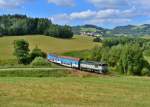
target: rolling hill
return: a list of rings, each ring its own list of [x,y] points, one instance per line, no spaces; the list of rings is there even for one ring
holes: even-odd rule
[[[112,29],[108,29],[100,27],[94,25],[90,25],[76,26],[72,27],[74,33],[76,34],[80,34],[82,32],[96,32],[101,34],[101,33],[105,34],[102,36],[141,36],[150,35],[150,24],[144,24],[142,25],[132,25],[122,26],[118,26]]]
[[[121,26],[119,26],[115,28],[111,31],[112,34],[116,34],[119,35],[117,34],[121,35],[125,35],[138,36],[150,35],[150,24],[146,24],[137,26],[133,25]]]
[[[30,45],[30,49],[32,49],[37,46],[41,49],[47,53],[61,53],[73,51],[77,51],[81,50],[90,49],[96,45],[99,45],[99,43],[95,43],[94,44],[93,39],[94,38],[90,37],[75,36],[71,39],[60,39],[47,36],[39,35],[34,35],[30,36],[18,36],[4,37],[0,37],[0,60],[5,60],[12,59],[16,58],[13,55],[13,41],[19,39],[24,39],[28,41]]]
[[[72,29],[75,35],[76,34],[80,34],[82,32],[88,32],[101,33],[99,34],[105,33],[106,29],[105,29],[101,27],[99,27],[95,25],[87,25],[89,24],[81,26],[76,26],[72,27]]]

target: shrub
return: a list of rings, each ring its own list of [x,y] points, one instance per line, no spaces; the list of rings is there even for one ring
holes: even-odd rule
[[[144,76],[150,76],[150,70],[147,68],[143,68],[141,72],[141,75]]]
[[[37,57],[41,57],[46,58],[46,56],[47,56],[45,52],[44,52],[40,49],[37,47],[35,48],[34,48],[30,54],[30,57],[32,61]]]
[[[0,32],[0,37],[4,37],[3,36]]]
[[[93,42],[102,42],[101,38],[99,37],[97,37],[93,39]]]
[[[32,61],[31,65],[34,66],[51,66],[51,63],[50,63],[45,59],[41,57],[37,57]]]

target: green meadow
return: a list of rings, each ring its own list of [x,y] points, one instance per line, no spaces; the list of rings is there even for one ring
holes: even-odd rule
[[[23,39],[27,40],[28,41],[30,45],[30,49],[32,49],[36,47],[37,46],[41,49],[47,53],[56,53],[58,54],[73,51],[77,51],[89,49],[93,48],[96,45],[101,45],[98,43],[94,43],[92,37],[82,36],[75,36],[71,39],[62,39],[56,38],[40,35],[34,35],[30,36],[18,36],[2,37],[0,39],[0,60],[4,60],[15,59],[15,57],[13,55],[13,44],[14,40]]]
[[[53,77],[45,78],[14,78],[10,77],[0,78],[0,106],[3,107],[58,107],[149,107],[150,105],[150,78],[146,77],[113,77],[102,76],[98,77],[63,77],[57,78]]]

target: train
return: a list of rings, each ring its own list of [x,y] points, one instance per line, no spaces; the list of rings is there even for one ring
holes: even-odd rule
[[[108,70],[108,65],[106,63],[91,61],[86,61],[80,58],[76,58],[68,56],[61,56],[53,54],[48,54],[47,58],[49,62],[52,62],[57,64],[62,65],[66,67],[77,69],[81,70],[82,71],[88,71],[103,74],[101,73],[106,73]]]

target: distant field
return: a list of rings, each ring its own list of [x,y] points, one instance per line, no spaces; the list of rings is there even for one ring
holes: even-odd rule
[[[141,38],[150,39],[150,36],[146,35],[148,36],[144,36]]]
[[[94,43],[92,37],[74,36],[74,38],[69,40],[63,39],[54,38],[46,36],[40,35],[33,35],[31,36],[21,36],[5,37],[1,37],[0,40],[0,60],[14,59],[15,57],[13,55],[13,41],[19,39],[24,39],[29,41],[30,45],[30,49],[32,49],[37,46],[40,48],[44,51],[48,53],[61,53],[73,51],[77,51],[81,50],[90,49],[96,45],[98,45],[98,43]]]
[[[85,78],[77,77],[47,78],[15,78],[9,77],[11,78],[0,78],[0,106],[3,107],[58,107],[150,107],[150,78],[142,77],[93,77],[91,78],[87,77]]]
[[[84,32],[96,32],[97,29],[93,28],[81,28],[81,31]]]

